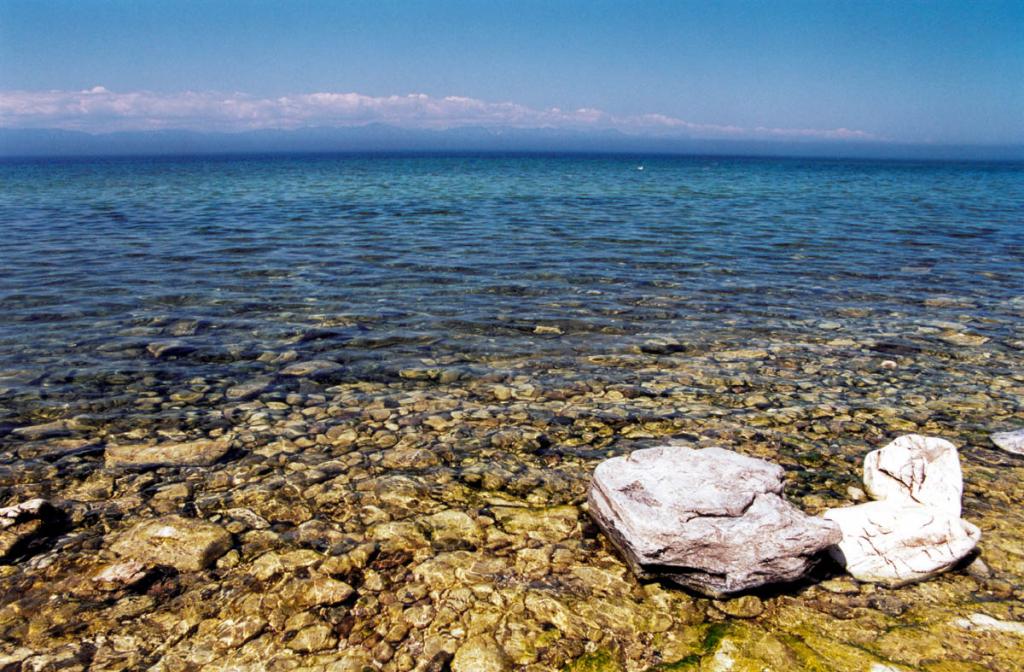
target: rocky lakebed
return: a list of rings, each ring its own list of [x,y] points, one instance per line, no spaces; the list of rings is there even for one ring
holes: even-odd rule
[[[991,442],[991,431],[1020,427],[1024,386],[1023,351],[1005,343],[949,344],[948,326],[907,338],[854,340],[832,331],[817,339],[701,344],[650,335],[607,354],[566,356],[538,371],[534,357],[467,362],[425,358],[387,380],[358,380],[329,357],[301,358],[295,348],[255,355],[230,375],[197,377],[169,385],[151,377],[125,377],[89,401],[50,403],[26,394],[4,424],[0,528],[0,670],[510,670],[631,671],[688,670],[1010,671],[1024,669],[1024,458]],[[767,585],[740,571],[712,590],[660,571],[637,573],[595,521],[587,492],[599,463],[662,445],[687,453],[735,455],[743,467],[726,475],[724,493],[769,492],[773,514],[817,521],[802,536],[778,526],[765,543],[807,547]],[[876,464],[875,482],[865,482],[865,455],[909,433],[950,440],[945,466],[962,467],[962,509],[969,550],[937,563],[950,570],[921,582],[858,580],[822,550],[841,539],[833,512],[888,496],[880,475],[900,468]],[[154,335],[133,356],[157,363],[187,362],[194,352],[182,346],[180,322],[168,321],[136,330]],[[753,540],[734,535],[726,563],[747,552]],[[572,338],[554,328],[534,334],[540,346]],[[703,470],[679,468],[690,480],[682,489],[700,493]],[[908,466],[908,484],[924,476],[920,460]],[[945,477],[933,476],[924,485],[941,490]]]

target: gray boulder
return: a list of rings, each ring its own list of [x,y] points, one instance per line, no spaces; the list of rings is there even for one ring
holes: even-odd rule
[[[768,584],[798,580],[814,565],[820,552],[841,540],[841,533],[834,523],[807,515],[783,499],[784,471],[780,466],[720,448],[694,449],[665,445],[606,460],[595,469],[589,493],[589,511],[640,578],[664,577],[702,594],[718,597]]]

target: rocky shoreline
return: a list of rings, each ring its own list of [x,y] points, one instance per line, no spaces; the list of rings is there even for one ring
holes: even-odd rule
[[[701,350],[660,336],[621,351],[565,358],[562,368],[509,358],[472,364],[427,359],[388,382],[358,380],[317,360],[269,358],[240,375],[182,381],[159,394],[141,384],[132,394],[130,415],[24,411],[1,438],[8,457],[0,466],[1,505],[12,506],[41,497],[63,514],[33,529],[0,566],[0,670],[531,670],[833,669],[838,670],[1019,670],[1024,614],[1024,462],[990,444],[988,432],[1019,423],[1024,386],[1019,350],[991,344],[883,353],[853,342],[766,342]],[[866,454],[909,432],[948,437],[960,446],[964,472],[963,515],[981,528],[980,556],[930,581],[897,588],[858,582],[827,562],[814,571],[813,581],[734,597],[701,597],[657,581],[638,581],[586,511],[589,477],[600,461],[674,439],[695,448],[722,446],[780,464],[789,500],[811,515],[864,502],[860,465]]]

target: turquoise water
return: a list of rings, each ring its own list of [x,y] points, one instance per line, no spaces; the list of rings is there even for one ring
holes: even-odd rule
[[[453,656],[485,629],[522,670],[559,670],[611,650],[635,671],[736,660],[749,669],[821,669],[928,668],[931,663],[1007,671],[1020,668],[1014,635],[956,625],[977,613],[1018,621],[1024,583],[1023,462],[992,447],[989,434],[1024,425],[1024,165],[683,158],[638,161],[604,157],[472,157],[462,156],[0,162],[0,508],[43,497],[67,512],[66,529],[25,527],[29,542],[12,552],[10,527],[0,535],[0,657],[29,669],[334,669],[454,669]],[[762,594],[742,622],[729,606],[635,579],[585,511],[588,484],[599,460],[670,440],[733,449],[783,466],[788,500],[812,515],[862,499],[864,453],[911,432],[950,439],[959,449],[964,472],[963,517],[982,528],[981,564],[895,591],[856,584],[825,562],[808,583]],[[131,540],[156,519],[187,536],[155,558]]]
[[[956,320],[965,303],[973,307],[972,331],[1002,341],[1022,338],[1015,299],[1024,293],[1024,170],[1021,165],[703,158],[658,158],[642,162],[618,157],[343,157],[5,162],[0,165],[0,307],[0,405],[9,427],[54,405],[70,413],[146,377],[152,387],[201,374],[226,384],[265,368],[260,354],[295,350],[300,358],[330,359],[345,365],[332,382],[397,380],[401,371],[431,358],[456,367],[511,357],[539,379],[580,355],[623,352],[654,337],[671,336],[684,348],[746,343],[759,338],[833,338],[817,325],[838,320],[845,335],[886,338],[893,349],[922,320]],[[184,340],[180,355],[154,358],[145,347],[161,337]],[[534,333],[537,326],[556,328],[563,333]]]

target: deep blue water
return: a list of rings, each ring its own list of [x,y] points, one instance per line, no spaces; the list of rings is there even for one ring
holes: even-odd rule
[[[343,362],[349,377],[386,380],[425,360],[452,364],[522,360],[537,373],[583,354],[623,352],[653,336],[669,335],[686,343],[741,345],[759,339],[826,339],[840,334],[854,338],[899,338],[927,321],[957,321],[969,305],[970,329],[1003,343],[1022,338],[1020,297],[1024,295],[1024,165],[715,158],[661,158],[639,161],[620,157],[339,157],[135,159],[0,162],[0,393],[12,410],[23,399],[44,397],[65,405],[143,377],[237,376],[264,354],[286,351]],[[148,342],[173,336],[188,344],[188,354],[157,361],[144,350]],[[557,327],[563,335],[534,334],[537,325]],[[194,329],[173,326],[194,319]]]

